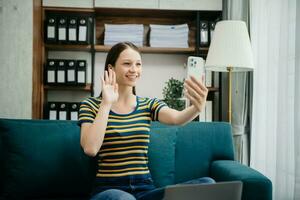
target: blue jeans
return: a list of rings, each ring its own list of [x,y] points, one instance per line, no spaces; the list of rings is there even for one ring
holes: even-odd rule
[[[156,188],[154,187],[152,179],[148,179],[144,180],[131,180],[129,184],[125,185],[123,184],[122,186],[122,182],[117,185],[111,185],[113,184],[98,187],[97,192],[92,196],[90,200],[159,200],[163,199],[164,195],[164,188]],[[216,182],[211,178],[207,177],[203,177],[203,178],[194,179],[180,184],[211,184]]]

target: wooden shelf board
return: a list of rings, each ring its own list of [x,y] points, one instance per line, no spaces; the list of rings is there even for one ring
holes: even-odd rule
[[[186,48],[167,48],[149,47],[141,47],[139,48],[142,53],[193,53],[195,50],[196,49],[192,47]],[[95,50],[98,52],[108,52],[110,50],[111,46],[99,45],[95,45]]]
[[[95,12],[95,9],[91,8],[80,8],[72,7],[74,8],[68,7],[44,7],[42,8],[46,11],[55,11],[70,12],[78,12],[93,13]]]
[[[207,87],[209,91],[214,92],[219,91],[219,88],[213,87]]]
[[[78,51],[90,51],[92,49],[91,45],[74,45],[58,44],[45,44],[45,48],[49,50],[53,50],[66,51],[70,50],[75,51],[73,50]]]
[[[75,86],[69,85],[71,86],[64,86],[66,85],[62,86],[54,86],[44,85],[44,89],[49,90],[76,90],[91,91],[91,84],[88,84],[84,86]]]

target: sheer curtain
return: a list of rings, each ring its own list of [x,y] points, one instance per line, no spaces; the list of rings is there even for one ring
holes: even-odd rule
[[[296,150],[299,149],[299,125],[300,121],[295,118],[300,111],[299,106],[299,81],[300,75],[296,63],[295,55],[296,47],[296,0],[252,0],[250,3],[251,39],[253,48],[255,68],[254,73],[253,98],[253,103],[251,143],[251,166],[260,171],[272,180],[274,199],[280,200],[299,199],[299,194],[296,188],[299,187],[299,180],[296,175],[299,177],[299,165],[296,169],[296,164],[299,163],[299,155]]]
[[[295,143],[294,141],[296,155],[295,156],[296,165],[295,167],[296,171],[295,178],[295,190],[294,188],[295,194],[295,199],[300,200],[300,104],[299,106],[300,98],[300,34],[299,36],[300,30],[300,2],[297,2],[296,11],[297,15],[296,16],[296,34],[297,32],[296,36],[296,59],[295,80],[295,86],[296,84],[295,91]]]

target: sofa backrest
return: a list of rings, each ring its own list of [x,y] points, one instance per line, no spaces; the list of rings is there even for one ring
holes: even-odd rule
[[[159,179],[157,183],[158,186],[162,186],[182,182],[193,179],[206,176],[210,176],[210,163],[215,160],[234,160],[234,152],[230,124],[223,122],[192,122],[184,126],[168,126],[154,121],[151,128],[150,149],[149,147],[150,168],[151,172],[154,177],[154,180]],[[160,162],[161,167],[165,172],[157,171],[159,168],[152,168],[153,161]],[[157,152],[151,150],[155,147],[159,151],[164,154],[164,157],[159,155],[151,156],[151,154],[157,154]]]
[[[3,185],[0,194],[5,199],[19,199],[19,197],[33,198],[42,197],[58,197],[67,196],[71,197],[84,196],[90,192],[91,184],[95,174],[94,161],[85,155],[80,146],[80,129],[76,124],[76,122],[66,121],[30,120],[18,120],[0,119],[0,137],[2,141],[2,148],[4,148],[4,170],[2,171]]]

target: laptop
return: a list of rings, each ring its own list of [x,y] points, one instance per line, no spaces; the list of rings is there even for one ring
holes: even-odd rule
[[[165,189],[165,195],[163,200],[241,200],[242,192],[242,182],[240,181],[233,181],[231,182],[220,182],[213,184],[181,184],[169,186],[168,185]]]

